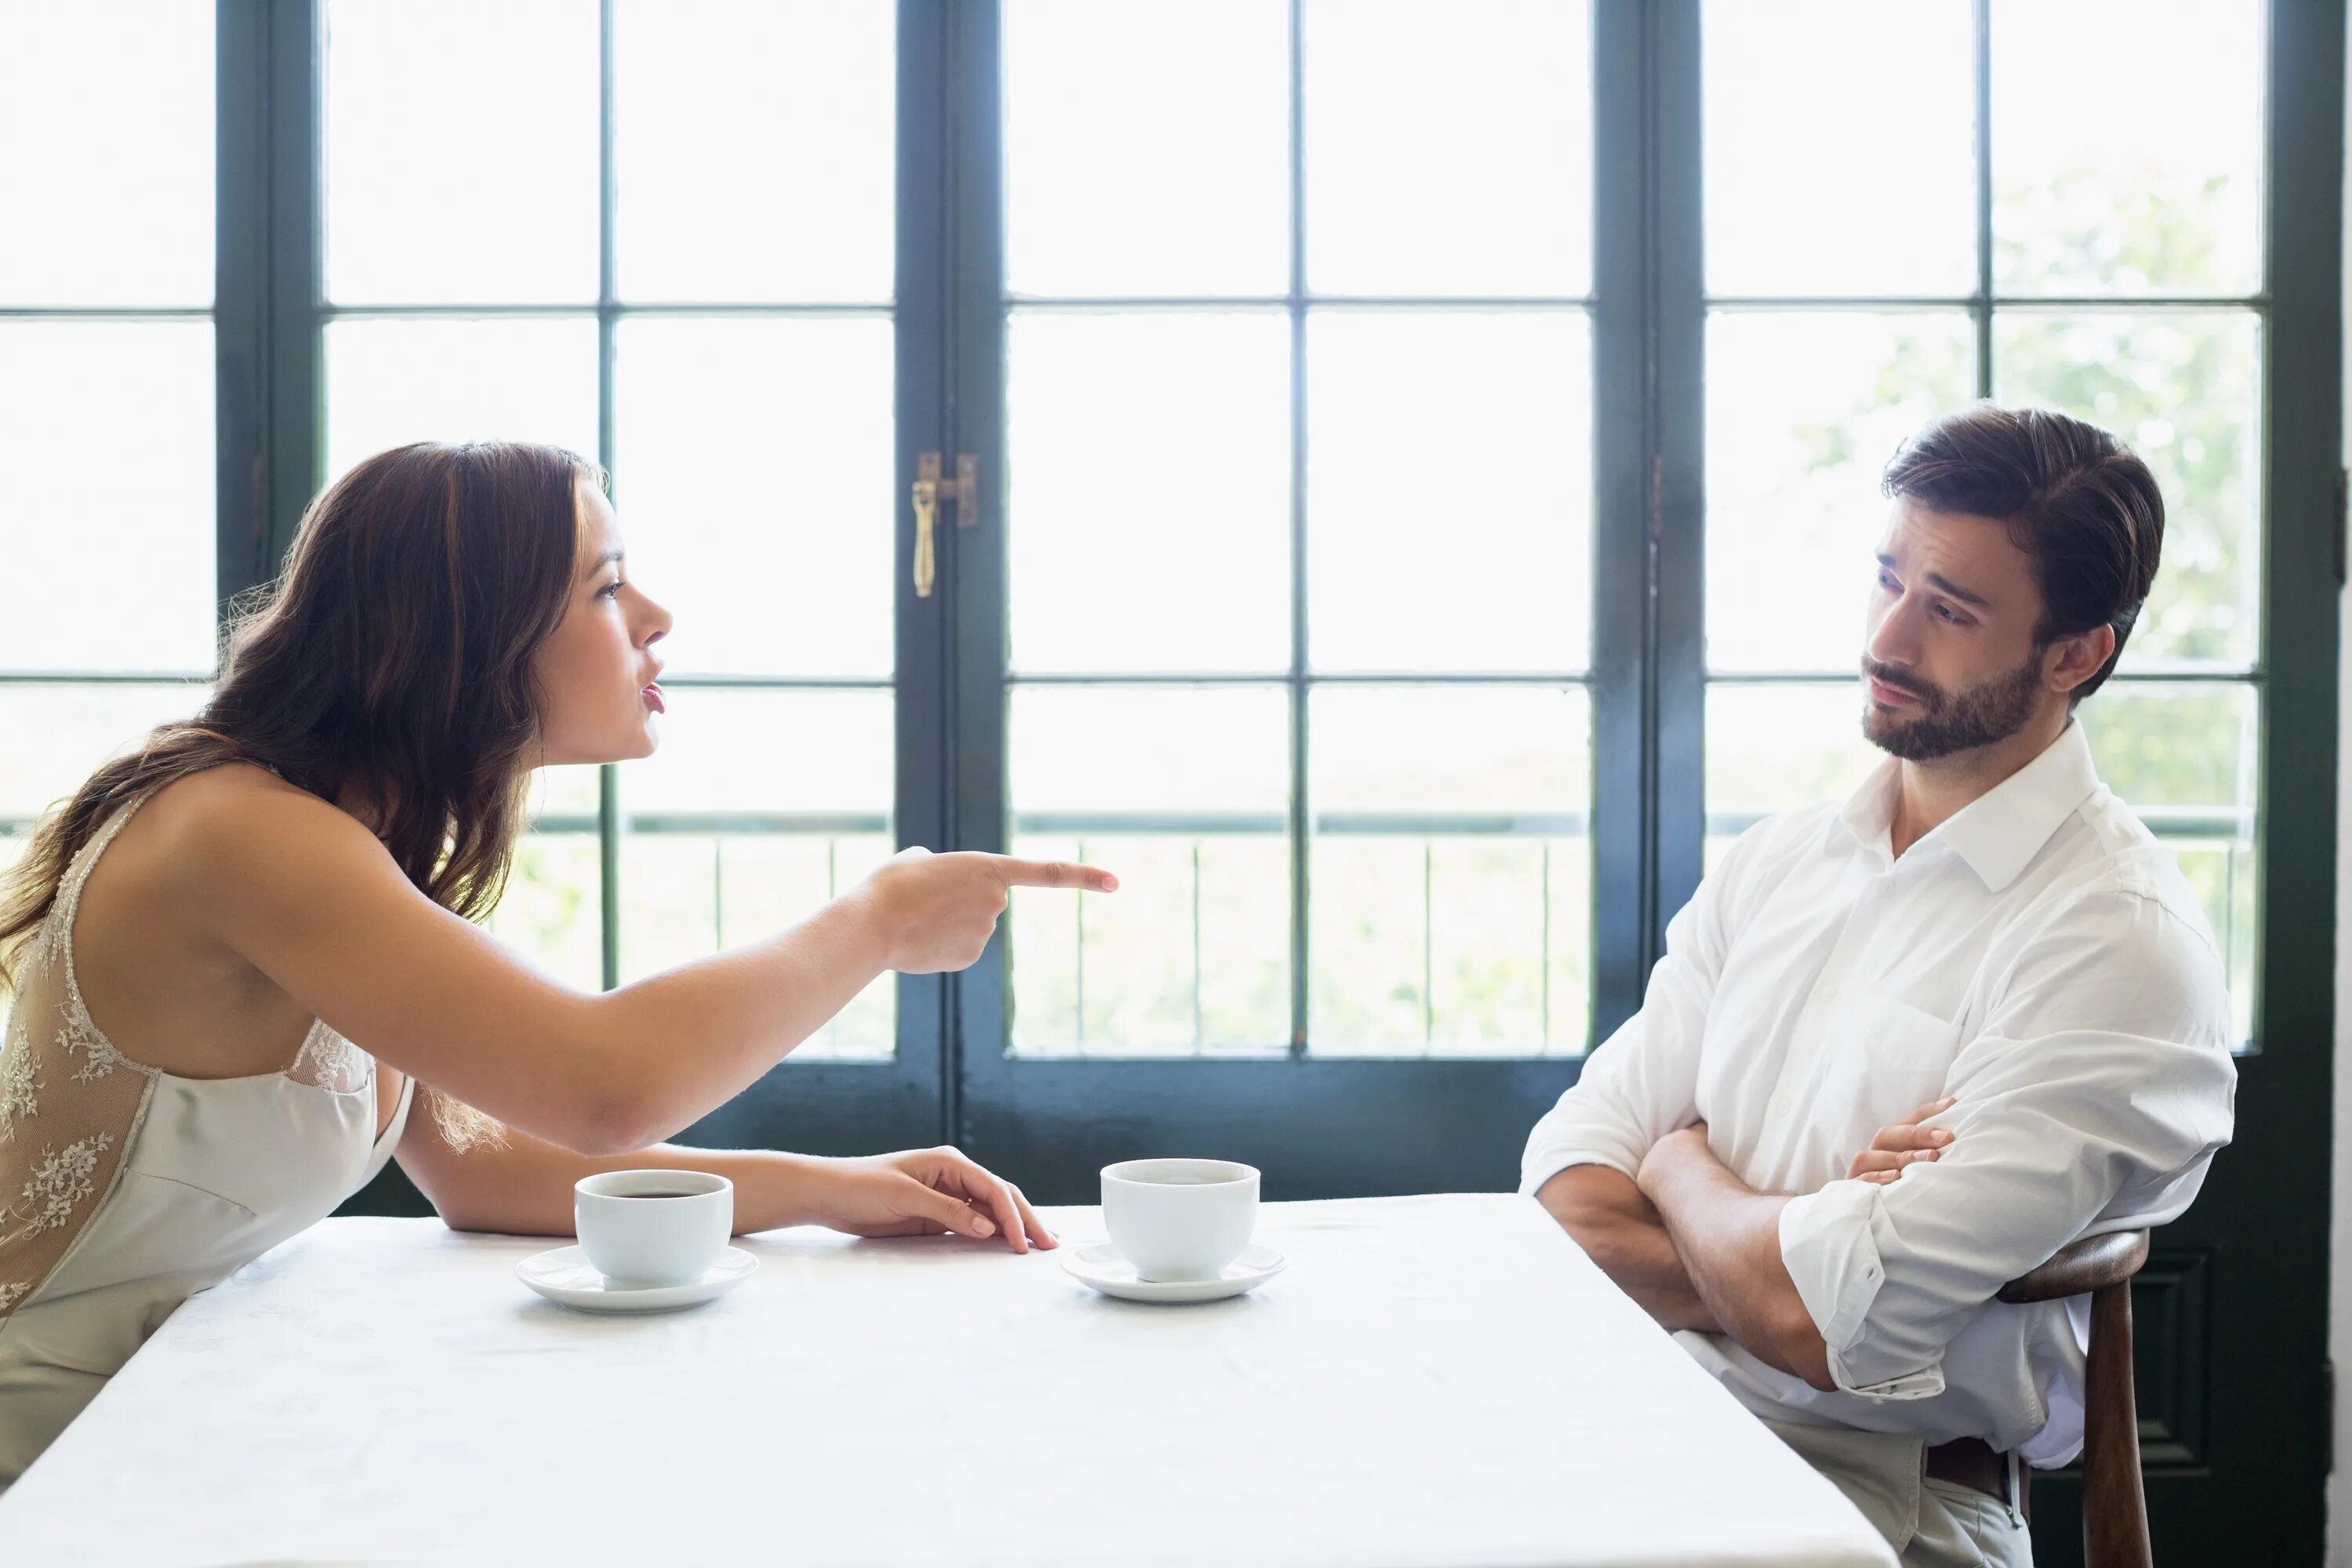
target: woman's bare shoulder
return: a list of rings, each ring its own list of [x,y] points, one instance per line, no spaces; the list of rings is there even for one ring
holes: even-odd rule
[[[183,776],[159,788],[142,807],[138,823],[145,837],[192,875],[215,877],[274,853],[383,854],[382,847],[362,823],[333,805],[252,763],[230,762]]]

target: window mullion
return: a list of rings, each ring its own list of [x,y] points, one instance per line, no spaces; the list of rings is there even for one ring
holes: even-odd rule
[[[268,537],[262,579],[275,576],[310,500],[323,481],[322,312],[323,246],[321,153],[322,30],[319,6],[304,4],[268,6],[268,357],[266,377]]]
[[[268,577],[271,530],[266,492],[256,478],[267,472],[269,314],[267,259],[269,249],[269,13],[251,0],[222,0],[215,12],[216,136],[215,334],[216,419],[216,593],[220,623],[226,626],[235,598]]]
[[[614,0],[599,0],[598,394],[597,460],[610,477],[614,469],[614,366],[617,304],[614,274],[615,156],[614,139]],[[620,984],[621,893],[620,889],[621,808],[617,766],[607,763],[598,769],[599,912],[601,981],[608,991]]]
[[[1695,0],[1649,6],[1597,6],[1593,44],[1595,107],[1595,500],[1593,914],[1593,1040],[1600,1040],[1636,1009],[1667,918],[1696,885],[1702,819],[1699,780],[1704,694],[1700,635],[1703,298],[1700,293],[1697,6]]]
[[[1647,918],[1645,967],[1663,954],[1664,925],[1695,891],[1700,879],[1704,834],[1705,622],[1705,452],[1702,99],[1700,0],[1677,0],[1648,8],[1652,36],[1648,225],[1650,364],[1653,416],[1649,530],[1654,551],[1652,706],[1654,879]]]
[[[1972,311],[1975,338],[1975,389],[1978,398],[1990,398],[1992,394],[1992,311],[1993,277],[1991,136],[1990,0],[1972,0],[1973,68],[1976,283]]]
[[[950,524],[936,540],[937,587],[928,599],[913,588],[914,542],[909,499],[921,452],[965,450],[950,425],[950,18],[936,0],[902,0],[898,9],[894,310],[896,405],[895,456],[887,509],[896,542],[893,553],[895,761],[894,828],[898,845],[956,848],[951,778],[951,634],[957,619],[957,584],[963,568],[959,528]],[[897,979],[897,1077],[913,1099],[925,1102],[939,1141],[952,1141],[955,1084],[949,984],[946,975],[902,975]],[[994,508],[983,508],[982,524],[992,524]]]
[[[1645,972],[1642,935],[1649,875],[1650,805],[1645,790],[1647,735],[1643,686],[1648,574],[1644,521],[1649,420],[1645,402],[1642,215],[1646,198],[1643,22],[1639,7],[1603,5],[1595,8],[1593,38],[1594,148],[1593,468],[1594,479],[1593,735],[1591,1040],[1602,1039],[1638,1007]]]
[[[2311,1134],[2325,1148],[2331,1026],[2336,848],[2340,579],[2336,563],[2337,494],[2343,466],[2342,258],[2343,142],[2297,129],[2344,123],[2345,16],[2341,7],[2279,5],[2273,8],[2264,250],[2269,310],[2263,331],[2262,457],[2266,536],[2260,664],[2265,675],[2260,805],[2262,953],[2253,1025],[2257,1047],[2279,1058],[2264,1065],[2264,1078],[2284,1074],[2299,1086],[2259,1114],[2311,1119],[2305,1130],[2290,1132],[2284,1120],[2265,1122],[2281,1149]],[[2292,853],[2278,854],[2280,823],[2291,824]],[[2325,1187],[2325,1169],[2313,1172],[2314,1191]]]
[[[1310,787],[1307,511],[1307,294],[1305,258],[1304,0],[1291,0],[1288,20],[1289,360],[1290,474],[1289,526],[1291,653],[1289,735],[1291,1056],[1302,1058],[1308,1051],[1310,1011],[1312,817]]]
[[[947,102],[944,242],[950,270],[942,283],[948,449],[979,458],[980,503],[977,527],[948,529],[942,540],[945,595],[927,602],[934,615],[946,613],[947,771],[950,784],[950,842],[957,848],[1000,852],[1006,848],[1007,586],[1005,373],[998,6],[961,1],[943,5],[942,100]],[[967,1104],[969,1089],[1008,1074],[1009,918],[1000,925],[980,962],[955,976],[942,1076],[943,1111],[952,1139],[978,1146]]]

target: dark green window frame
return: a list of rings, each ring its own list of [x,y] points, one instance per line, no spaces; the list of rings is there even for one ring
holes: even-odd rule
[[[1698,0],[1596,0],[1594,14],[1594,654],[1585,675],[1594,721],[1592,1032],[1596,1042],[1633,1012],[1668,919],[1697,883],[1703,835],[1703,335]],[[964,977],[903,979],[895,1062],[788,1064],[698,1133],[815,1148],[866,1148],[919,1128],[1025,1171],[1043,1192],[1082,1196],[1092,1168],[1149,1128],[1155,1141],[1246,1146],[1291,1194],[1507,1185],[1524,1129],[1578,1069],[1557,1059],[1402,1061],[1317,1058],[1305,1050],[1305,801],[1293,800],[1293,1047],[1286,1059],[1109,1061],[1009,1058],[1003,942]],[[2340,147],[2294,128],[2342,123],[2341,6],[2276,0],[2271,16],[2263,291],[2224,303],[2258,311],[2263,325],[2263,488],[2265,538],[2262,654],[2244,678],[2262,692],[2262,966],[2249,1106],[2308,1129],[2328,1081],[2315,1042],[2329,1026],[2335,748],[2337,537]],[[987,0],[899,0],[898,498],[925,450],[981,456],[982,527],[940,531],[939,596],[919,602],[907,586],[911,540],[899,537],[897,826],[902,841],[1002,848],[1006,837],[1002,279],[996,5]],[[218,0],[217,591],[222,605],[269,577],[321,479],[320,21],[311,0]],[[611,2],[604,0],[604,172],[599,458],[611,458],[611,331],[624,308],[611,290]],[[1979,147],[1977,289],[1943,303],[1973,312],[1980,392],[1990,390],[1990,195]],[[616,978],[618,800],[608,773],[601,805],[604,976]],[[1978,0],[1978,114],[1986,116],[1990,0]],[[2268,854],[2273,824],[2291,828],[2295,854]],[[1293,719],[1293,768],[1303,765],[1304,721]],[[1294,354],[1306,299],[1293,278]],[[0,671],[7,682],[78,678]]]

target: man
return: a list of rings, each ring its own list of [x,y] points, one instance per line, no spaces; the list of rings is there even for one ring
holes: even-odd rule
[[[1618,1284],[1871,1518],[1910,1566],[2032,1561],[2015,1492],[2017,1462],[2057,1466],[2080,1450],[2085,1312],[1997,1303],[1996,1291],[2084,1234],[2165,1224],[2185,1210],[2231,1129],[2235,1077],[2223,970],[2207,923],[2170,855],[2099,782],[2074,709],[2108,678],[2149,589],[2162,542],[2162,500],[2147,466],[2105,433],[2059,414],[1977,405],[1931,424],[1897,452],[1884,479],[1892,504],[1867,607],[1863,729],[1889,759],[1849,801],[1772,817],[1741,837],[1675,921],[1640,1012],[1603,1045],[1528,1141],[1523,1184]]]

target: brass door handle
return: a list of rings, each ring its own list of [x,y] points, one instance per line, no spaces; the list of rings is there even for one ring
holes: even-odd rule
[[[922,478],[915,480],[912,496],[916,526],[912,575],[918,598],[929,598],[932,595],[936,577],[935,532],[939,481],[934,478]],[[929,454],[926,461],[936,461]]]
[[[939,506],[943,495],[953,498],[957,510],[957,527],[973,527],[978,521],[977,459],[971,454],[959,454],[954,480],[944,479],[943,454],[934,451],[920,454],[911,496],[916,527],[912,576],[918,598],[930,598],[936,583],[936,532]]]

